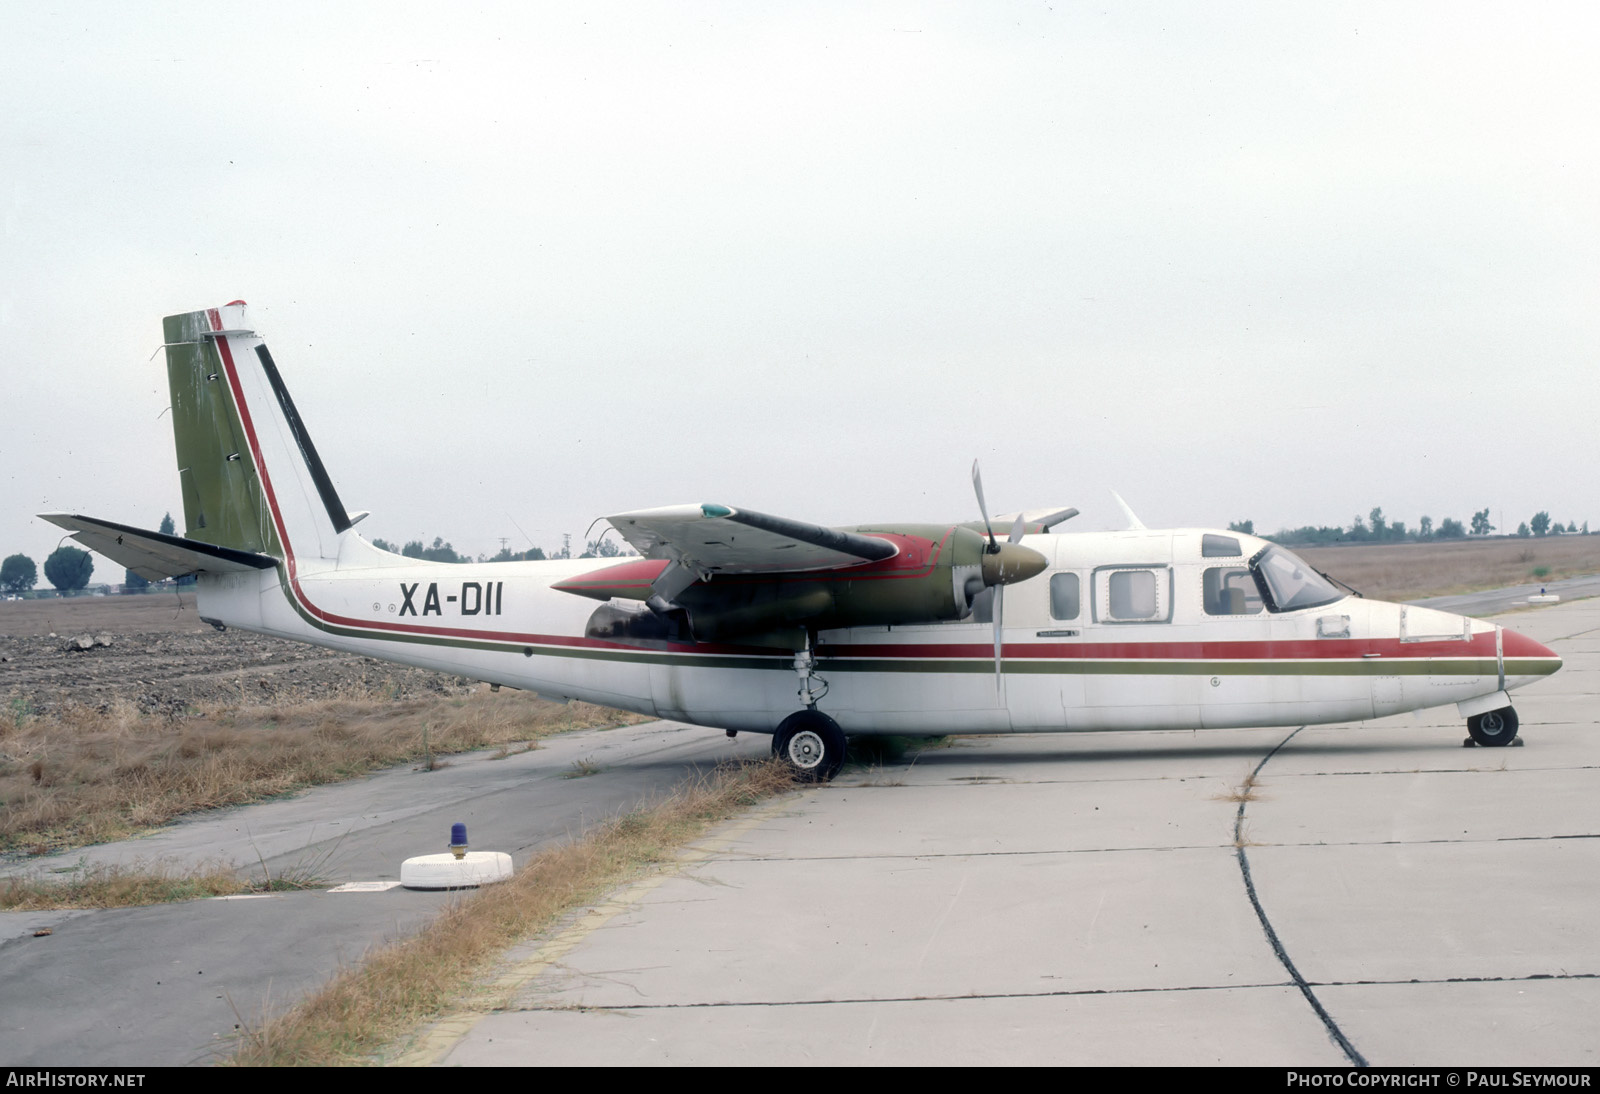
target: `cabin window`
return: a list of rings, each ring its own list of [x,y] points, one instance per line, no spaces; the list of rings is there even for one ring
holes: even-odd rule
[[[1148,619],[1155,616],[1157,609],[1157,597],[1155,575],[1152,571],[1120,571],[1109,576],[1109,609],[1112,617],[1122,619]]]
[[[1129,567],[1107,567],[1096,571],[1094,580],[1095,614],[1098,621],[1117,623],[1162,623],[1170,620],[1172,578],[1170,569],[1165,567]]]
[[[1233,537],[1210,533],[1205,533],[1202,540],[1202,557],[1239,557],[1242,553],[1239,541]]]
[[[1060,620],[1072,620],[1078,618],[1080,607],[1080,592],[1079,575],[1075,573],[1057,573],[1050,578],[1050,612],[1053,619]]]
[[[1263,605],[1257,586],[1249,570],[1244,567],[1213,567],[1205,570],[1203,576],[1204,611],[1210,615],[1246,615],[1260,612]]]

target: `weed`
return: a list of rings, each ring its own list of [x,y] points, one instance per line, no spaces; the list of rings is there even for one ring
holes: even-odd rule
[[[308,858],[303,850],[300,859],[274,877],[258,847],[252,843],[261,872],[261,878],[250,883],[252,891],[261,892],[301,891],[323,887],[328,864],[343,842],[348,831],[340,836],[333,844]]]
[[[1245,803],[1263,800],[1263,796],[1258,793],[1260,786],[1255,771],[1249,771],[1238,786],[1222,793],[1213,796],[1213,800],[1235,803]]]
[[[906,784],[902,776],[896,775],[886,775],[881,766],[874,766],[867,773],[865,777],[854,785],[862,787],[904,787]]]
[[[571,779],[591,776],[601,773],[605,768],[594,762],[593,757],[585,757],[573,763],[571,769],[563,774],[563,778]]]

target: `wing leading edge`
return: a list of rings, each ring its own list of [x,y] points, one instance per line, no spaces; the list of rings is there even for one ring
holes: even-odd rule
[[[710,504],[665,507],[619,514],[607,518],[625,540],[648,559],[670,558],[697,572],[739,574],[777,573],[835,569],[888,559],[898,552],[896,545],[888,540],[761,513]]]

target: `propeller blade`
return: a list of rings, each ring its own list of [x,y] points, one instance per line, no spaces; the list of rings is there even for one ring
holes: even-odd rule
[[[1025,531],[1025,524],[1023,516],[1019,513],[1008,537],[1007,543],[1019,543]]]
[[[992,553],[997,547],[991,523],[988,515],[983,492],[979,467],[979,461],[975,458],[972,470],[972,480],[981,514],[983,518],[990,545],[989,549]]]

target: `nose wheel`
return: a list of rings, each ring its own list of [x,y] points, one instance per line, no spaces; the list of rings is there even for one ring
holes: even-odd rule
[[[842,768],[846,746],[846,736],[834,720],[817,710],[809,709],[790,714],[778,727],[773,736],[772,747],[773,755],[786,763],[794,772],[797,780],[807,782],[827,782],[834,778]]]
[[[1506,707],[1474,716],[1467,721],[1469,737],[1465,744],[1489,747],[1509,746],[1517,738],[1519,723],[1518,716],[1513,708]]]

